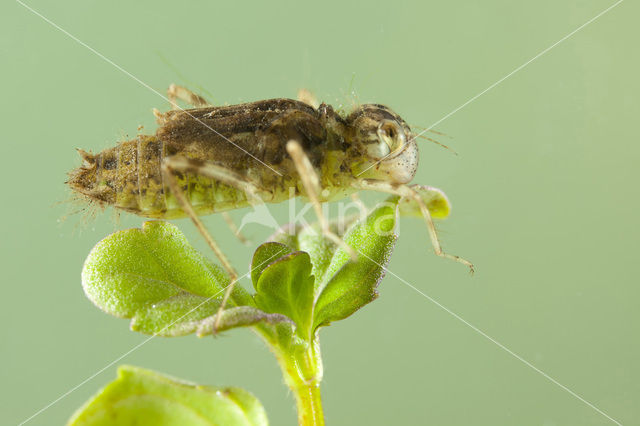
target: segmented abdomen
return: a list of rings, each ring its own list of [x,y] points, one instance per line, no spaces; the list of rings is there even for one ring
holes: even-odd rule
[[[103,151],[96,156],[95,177],[95,198],[119,208],[141,216],[166,219],[181,217],[186,215],[169,189],[168,183],[161,170],[162,160],[173,151],[167,144],[153,136],[140,135],[135,139],[121,143],[115,147]],[[234,188],[212,179],[191,173],[177,173],[175,177],[179,187],[183,190],[197,214],[206,214],[246,206],[247,196]]]

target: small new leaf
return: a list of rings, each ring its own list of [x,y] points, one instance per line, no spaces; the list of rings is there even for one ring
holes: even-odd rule
[[[306,252],[297,251],[281,257],[263,270],[254,286],[257,291],[254,298],[259,308],[266,312],[285,315],[296,324],[296,333],[304,340],[310,340],[312,331],[311,329],[314,297],[314,278],[311,274],[312,267],[309,256]]]
[[[266,242],[258,247],[254,253],[251,264],[251,279],[255,289],[256,288],[260,276],[265,269],[272,263],[293,251],[291,248],[284,244],[277,242]]]
[[[180,336],[196,331],[200,321],[216,313],[226,286],[230,283],[224,272],[192,247],[178,228],[168,222],[153,221],[144,223],[142,229],[131,229],[117,232],[100,241],[91,251],[85,262],[82,273],[82,284],[87,297],[102,310],[114,316],[131,319],[131,328],[142,333],[166,336]],[[236,285],[231,302],[237,304],[253,304],[250,296]]]
[[[69,421],[68,426],[104,426],[116,424],[120,426],[149,425],[163,426],[178,425],[202,426],[219,425],[246,426],[263,426],[268,424],[265,410],[257,399],[248,392],[238,388],[216,388],[188,383],[145,369],[129,366],[123,366],[118,369],[118,378],[103,389],[75,413]]]

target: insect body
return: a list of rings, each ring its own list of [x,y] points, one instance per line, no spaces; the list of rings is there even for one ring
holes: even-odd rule
[[[179,98],[194,105],[194,109],[176,109],[163,113],[155,112],[159,125],[155,135],[142,135],[94,155],[79,149],[83,165],[72,171],[68,183],[73,190],[97,202],[145,217],[164,218],[190,217],[227,270],[233,284],[238,275],[200,220],[199,216],[243,207],[257,203],[276,203],[295,196],[305,196],[313,205],[325,236],[341,246],[355,258],[356,253],[331,231],[328,222],[322,213],[321,203],[361,190],[370,190],[398,195],[416,203],[427,225],[436,254],[461,262],[473,269],[473,265],[464,259],[444,253],[440,246],[428,206],[415,188],[407,185],[415,175],[418,163],[418,148],[410,128],[402,118],[386,106],[375,104],[361,105],[344,117],[325,104],[318,105],[287,99],[275,99],[230,106],[210,107],[204,99],[181,87],[172,85],[168,92],[172,105]],[[231,291],[230,285],[222,302],[223,307]]]
[[[162,164],[167,159],[181,160],[182,169],[173,174],[197,214],[202,215],[248,206],[250,202],[247,186],[264,202],[280,202],[296,195],[307,194],[291,155],[287,153],[286,142],[293,140],[298,142],[319,178],[324,194],[319,194],[322,201],[340,198],[358,189],[352,185],[360,173],[370,167],[359,179],[372,178],[386,182],[404,184],[411,180],[417,168],[418,151],[407,124],[388,108],[380,105],[364,105],[343,119],[331,106],[323,104],[317,109],[301,102],[287,99],[274,99],[232,106],[199,108],[187,110],[173,110],[158,116],[160,126],[155,136],[142,135],[94,155],[80,151],[85,164],[72,172],[68,183],[74,190],[95,200],[144,217],[169,219],[186,216],[163,177]],[[231,185],[220,179],[203,175],[200,171],[208,166],[216,166],[244,185]],[[374,163],[392,152],[396,152],[373,167]]]

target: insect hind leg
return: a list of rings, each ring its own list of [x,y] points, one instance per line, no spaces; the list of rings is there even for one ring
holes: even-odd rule
[[[267,191],[244,179],[236,173],[215,164],[179,157],[169,157],[163,161],[162,169],[171,191],[175,196],[181,207],[191,219],[210,247],[219,259],[230,278],[230,283],[227,287],[214,321],[214,333],[220,327],[221,314],[225,307],[238,279],[238,275],[226,256],[222,251],[217,243],[207,230],[188,200],[183,190],[179,186],[174,174],[178,172],[188,172],[211,178],[229,185],[247,194],[247,198],[251,204],[262,203],[262,197]]]
[[[436,255],[445,258],[453,260],[466,266],[470,269],[470,273],[473,274],[475,270],[474,264],[459,256],[445,253],[442,248],[437,234],[433,220],[427,206],[424,201],[416,191],[409,186],[405,185],[395,185],[387,182],[365,179],[353,184],[358,188],[364,190],[370,190],[392,194],[412,199],[417,203],[427,226],[431,242]]]
[[[226,212],[222,212],[223,221],[224,220],[228,227],[234,235],[241,243],[248,246],[250,242],[247,238],[241,231],[235,223],[233,219],[229,213],[225,211]]]

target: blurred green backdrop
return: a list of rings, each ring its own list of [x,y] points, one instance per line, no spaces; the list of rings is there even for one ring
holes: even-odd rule
[[[638,331],[638,178],[639,56],[638,3],[627,0],[438,125],[459,157],[426,141],[421,147],[421,166],[415,181],[445,189],[455,207],[451,218],[438,226],[446,249],[473,260],[479,270],[470,278],[464,267],[433,256],[422,222],[406,219],[389,269],[621,423],[640,424],[640,379]],[[28,0],[29,5],[161,93],[173,81],[201,91],[219,105],[275,97],[294,97],[298,88],[307,87],[328,103],[349,105],[354,91],[359,101],[389,104],[412,124],[426,128],[614,3],[601,0],[517,2],[510,1],[228,2],[116,2]],[[84,297],[80,283],[81,264],[93,245],[115,229],[140,225],[142,219],[125,215],[117,223],[109,210],[85,224],[80,214],[58,222],[73,207],[54,204],[68,198],[64,173],[79,164],[75,147],[99,151],[136,132],[139,123],[154,132],[151,107],[168,108],[162,99],[19,4],[7,0],[0,5],[2,99],[0,103],[3,189],[1,255],[2,263],[0,424],[18,424],[147,338],[129,331],[126,322],[101,313]],[[381,298],[348,320],[322,331],[325,372],[323,396],[328,424],[535,425],[605,425],[614,423],[391,275],[380,285]],[[116,364],[136,364],[204,384],[243,386],[260,397],[274,426],[295,423],[294,405],[272,356],[249,331],[239,330],[217,339],[154,339],[111,366],[30,421],[30,425],[62,424],[83,401],[115,377]],[[236,242],[219,216],[205,220],[243,272],[253,250]],[[206,249],[191,223],[177,221],[198,248]],[[246,231],[257,242],[270,232],[255,225]],[[286,220],[286,207],[277,206],[276,217]]]

